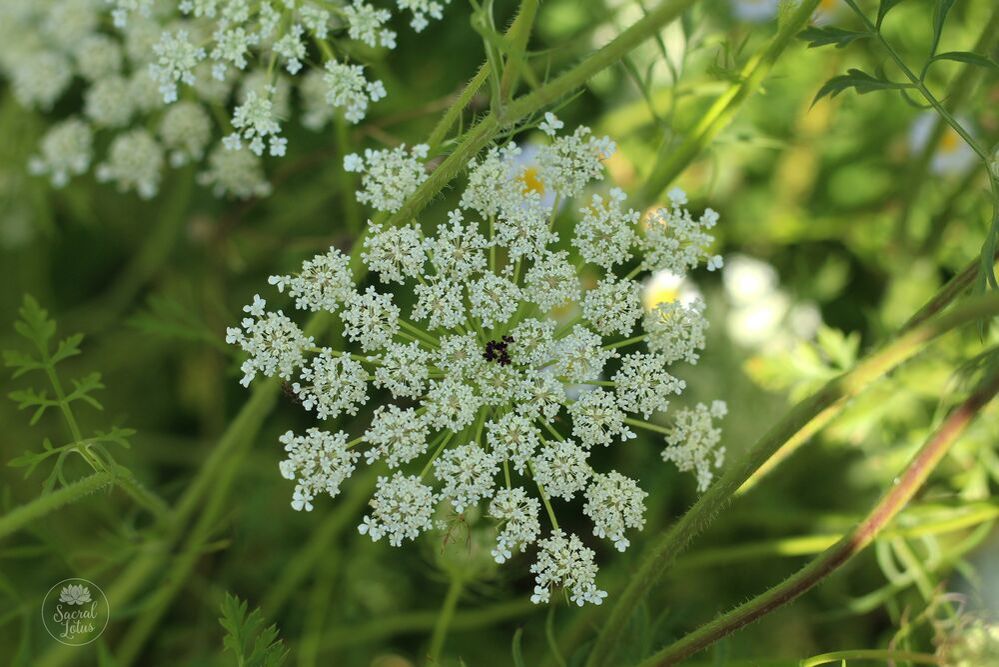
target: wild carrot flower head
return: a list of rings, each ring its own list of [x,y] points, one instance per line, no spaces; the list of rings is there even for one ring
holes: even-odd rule
[[[225,0],[0,0],[0,70],[21,105],[47,112],[69,94],[76,79],[83,81],[83,103],[76,113],[52,125],[31,165],[32,173],[48,176],[56,188],[98,164],[106,166],[97,176],[148,198],[157,194],[163,169],[209,160],[198,180],[219,196],[245,198],[269,193],[261,158],[284,156],[287,150],[286,123],[297,121],[318,132],[339,113],[351,124],[364,120],[370,105],[386,97],[385,85],[346,55],[357,51],[357,41],[369,48],[395,49],[396,33],[391,27],[393,12],[362,0],[323,0],[312,2]],[[396,12],[410,16],[413,29],[422,30],[431,18],[440,19],[445,2],[397,0]],[[128,170],[126,148],[151,159],[138,179]],[[108,134],[109,156],[94,161],[90,142],[93,134]],[[291,91],[297,84],[301,109],[292,106]]]
[[[582,127],[559,135],[562,123],[551,114],[544,121],[549,141],[526,163],[516,145],[497,146],[471,162],[459,206],[434,225],[371,226],[360,255],[374,278],[356,286],[346,256],[335,248],[306,262],[298,274],[271,277],[271,283],[292,298],[297,309],[334,314],[344,342],[334,350],[308,338],[283,311],[269,311],[257,295],[241,328],[230,328],[227,339],[247,352],[244,384],[259,374],[279,376],[320,420],[365,414],[349,423],[365,425],[329,435],[312,428],[304,437],[284,436],[291,457],[281,464],[281,473],[297,482],[292,507],[309,510],[323,490],[333,497],[364,451],[364,463],[384,468],[360,532],[397,545],[431,528],[435,508],[442,503],[458,514],[479,505],[496,525],[495,560],[503,563],[537,543],[535,602],[547,601],[552,588],[564,588],[573,601],[599,603],[606,594],[596,586],[595,552],[577,535],[560,528],[555,511],[563,502],[580,499],[594,535],[625,551],[630,534],[643,528],[645,492],[637,480],[591,467],[592,451],[636,438],[635,428],[669,433],[664,458],[697,474],[699,488],[706,486],[722,456],[712,418],[723,414],[723,404],[676,411],[676,423],[669,429],[644,420],[670,415],[670,404],[686,387],[674,374],[679,362],[696,363],[705,344],[704,302],[660,304],[647,313],[641,298],[641,274],[663,270],[682,273],[702,264],[721,265],[708,251],[717,214],[709,210],[695,219],[679,191],[642,227],[621,190],[583,194],[604,177],[603,163],[615,149],[613,142]],[[347,157],[346,168],[364,174],[358,198],[382,210],[396,210],[421,182],[426,147],[400,148]],[[579,221],[560,235],[557,217],[562,209]]]

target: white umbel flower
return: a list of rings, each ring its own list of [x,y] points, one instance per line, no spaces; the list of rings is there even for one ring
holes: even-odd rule
[[[595,474],[592,482],[586,492],[586,503],[582,511],[593,520],[595,536],[611,540],[619,551],[625,551],[631,543],[624,535],[626,530],[630,528],[640,530],[644,527],[645,499],[648,494],[640,488],[635,481],[615,471],[605,474]]]
[[[292,383],[292,390],[301,399],[303,407],[307,410],[315,410],[317,418],[321,420],[335,418],[344,412],[351,415],[355,415],[359,406],[367,401],[367,373],[360,363],[344,356],[335,356],[330,349],[324,348],[302,371],[301,376],[302,382]]]
[[[456,512],[461,513],[469,506],[477,504],[480,500],[490,498],[493,494],[496,476],[499,471],[498,458],[475,442],[447,449],[434,463],[434,474],[442,484],[440,494],[442,498],[450,500]]]
[[[310,427],[304,436],[297,436],[290,430],[278,439],[284,445],[288,458],[279,463],[281,474],[287,479],[297,481],[291,504],[294,509],[309,511],[313,509],[312,500],[319,494],[326,493],[332,498],[338,495],[342,482],[353,474],[359,454],[347,448],[346,436],[342,433],[331,433]]]
[[[345,171],[361,173],[362,189],[357,192],[357,201],[367,204],[380,211],[394,212],[401,208],[406,199],[426,180],[427,176],[422,160],[427,157],[429,146],[420,143],[407,152],[405,144],[392,149],[378,150],[366,149],[363,158],[356,154],[347,155],[344,159]]]
[[[164,160],[162,148],[148,132],[142,129],[137,129],[117,136],[111,145],[107,160],[97,166],[96,175],[99,181],[115,181],[120,191],[135,190],[142,199],[150,199],[158,192]]]
[[[655,412],[665,412],[668,408],[670,395],[680,395],[685,387],[685,382],[673,376],[668,372],[669,362],[666,356],[637,352],[623,356],[620,368],[613,377],[618,404],[624,411],[640,413],[647,419]]]
[[[274,312],[265,311],[266,301],[254,294],[253,303],[244,307],[244,311],[251,316],[242,320],[242,328],[231,327],[227,329],[226,343],[239,345],[249,357],[242,365],[244,376],[241,382],[244,386],[248,385],[258,372],[266,376],[277,375],[283,379],[290,380],[295,369],[302,365],[305,350],[314,344],[313,339],[304,335],[297,325],[280,311]]]
[[[692,409],[685,408],[676,413],[671,431],[666,437],[668,444],[662,453],[663,461],[671,461],[683,472],[696,472],[698,489],[701,493],[706,490],[713,478],[712,468],[719,468],[724,464],[725,447],[718,447],[721,437],[721,429],[714,426],[714,420],[724,417],[727,413],[727,405],[722,401],[713,401],[710,407],[700,402]]]
[[[593,289],[587,291],[582,307],[584,317],[591,322],[596,331],[603,335],[613,335],[628,336],[643,313],[641,294],[641,285],[633,280],[608,275],[597,283]]]
[[[405,539],[414,540],[420,533],[432,528],[432,516],[437,497],[432,488],[422,483],[418,476],[407,476],[398,471],[391,479],[382,476],[378,478],[375,495],[370,501],[371,513],[364,516],[362,522],[358,527],[359,533],[369,535],[374,542],[385,536],[392,546],[400,546]]]
[[[63,187],[68,183],[71,177],[81,175],[89,169],[92,157],[92,131],[86,123],[76,118],[72,118],[53,126],[42,139],[40,154],[32,157],[29,161],[29,171],[36,175],[48,175],[54,187]]]
[[[390,342],[399,329],[399,309],[393,302],[390,294],[378,294],[373,287],[369,287],[364,293],[353,293],[346,301],[346,306],[341,315],[343,321],[345,335],[349,340],[359,343],[366,352],[383,348]]]
[[[486,424],[487,441],[492,451],[503,459],[511,462],[514,468],[519,474],[523,474],[528,461],[532,458],[540,442],[540,434],[538,428],[532,424],[531,420],[522,415],[514,413],[508,413],[497,419]]]
[[[430,372],[429,366],[430,354],[416,342],[406,344],[400,343],[389,343],[374,373],[374,384],[379,387],[388,389],[394,398],[417,398],[422,395]]]
[[[589,455],[588,451],[571,440],[548,441],[533,460],[532,469],[535,478],[550,496],[570,500],[585,487],[592,473],[587,461]]]
[[[558,588],[564,589],[569,593],[569,598],[579,606],[589,603],[600,605],[608,593],[597,588],[595,583],[597,567],[594,561],[595,552],[585,546],[576,534],[567,534],[556,528],[549,537],[540,541],[538,560],[530,569],[536,576],[535,588],[531,600],[535,603],[546,603],[550,601],[551,590]]]
[[[614,395],[598,387],[595,391],[583,392],[577,400],[569,406],[569,412],[573,419],[573,435],[578,438],[583,446],[590,448],[599,445],[608,446],[618,438],[625,441],[635,438],[635,434],[623,423],[627,415],[619,408]]]
[[[576,269],[568,260],[568,253],[564,251],[544,253],[528,271],[525,277],[526,286],[525,297],[545,312],[553,308],[577,301],[580,293],[579,277]]]
[[[205,50],[192,43],[188,31],[180,30],[174,32],[164,32],[153,49],[156,59],[150,66],[150,71],[159,84],[164,103],[170,104],[178,99],[177,83],[193,85],[195,81],[194,69],[206,56]]]
[[[660,304],[642,319],[643,248],[634,211],[624,212],[624,195],[619,190],[582,211],[590,227],[571,239],[560,236],[560,217],[581,209],[568,200],[602,177],[602,162],[614,144],[583,129],[561,137],[556,117],[544,120],[550,144],[523,151],[514,146],[495,147],[469,164],[468,186],[445,219],[388,227],[372,224],[359,257],[387,292],[354,284],[349,260],[335,249],[306,263],[298,276],[273,276],[272,283],[288,293],[299,309],[338,315],[338,349],[316,348],[279,313],[264,315],[262,302],[249,308],[255,316],[230,335],[251,354],[244,372],[298,375],[294,388],[307,407],[330,417],[345,413],[370,423],[354,441],[369,465],[382,460],[396,475],[382,478],[360,532],[398,544],[428,529],[438,501],[446,501],[449,521],[481,516],[476,506],[498,524],[493,559],[502,563],[535,544],[542,531],[541,505],[554,532],[538,545],[536,602],[548,601],[551,590],[564,586],[575,603],[599,603],[605,594],[596,587],[593,554],[578,536],[560,532],[555,512],[582,495],[595,534],[623,550],[629,543],[628,531],[642,530],[645,494],[634,481],[613,472],[596,472],[590,465],[590,451],[634,439],[636,430],[662,431],[664,427],[642,420],[663,412],[686,385],[672,373],[676,361],[696,361],[704,342],[703,301]],[[360,196],[373,206],[393,210],[403,206],[425,176],[420,154],[402,148],[345,157],[345,168],[362,174]],[[700,458],[710,433],[685,450],[679,440],[704,429],[680,410],[666,458],[701,476]],[[687,256],[674,259],[690,269]],[[600,246],[613,256],[606,262]]]
[[[304,262],[300,273],[293,276],[286,275],[269,277],[269,283],[276,286],[280,293],[287,289],[289,295],[296,299],[296,307],[305,310],[334,312],[346,301],[354,296],[352,276],[349,265],[349,258],[332,245],[326,254],[317,256]]]
[[[661,354],[670,362],[681,360],[694,364],[699,360],[699,353],[706,345],[705,332],[709,324],[704,317],[705,304],[699,297],[686,305],[678,301],[660,303],[652,310],[645,314],[644,325],[648,335],[648,344],[650,349]]]
[[[366,461],[369,465],[377,460],[384,459],[390,468],[395,468],[414,459],[427,451],[429,428],[425,417],[412,408],[403,409],[391,404],[378,407],[373,414],[371,424],[364,436],[365,441],[372,445],[366,452]]]
[[[345,64],[331,60],[326,62],[324,80],[326,87],[326,100],[329,105],[343,110],[345,118],[352,123],[357,123],[364,119],[369,103],[378,101],[387,95],[384,86],[380,80],[369,81],[365,78],[362,66]]]
[[[377,224],[369,224],[369,232],[363,243],[362,260],[367,263],[371,270],[377,273],[382,281],[388,283],[404,283],[406,278],[415,278],[421,275],[426,258],[421,231],[414,225],[409,225],[386,229]]]
[[[670,206],[659,209],[649,218],[642,244],[644,251],[644,266],[650,270],[666,270],[678,275],[683,275],[703,261],[707,263],[707,267],[710,271],[721,267],[721,258],[710,254],[708,249],[715,239],[707,232],[715,226],[719,218],[718,213],[709,208],[696,221],[684,206],[687,202],[686,195],[677,188],[669,192]]]
[[[537,538],[540,532],[540,502],[535,498],[528,496],[523,487],[497,489],[489,505],[488,516],[498,522],[499,530],[495,547],[491,550],[491,554],[496,562],[501,564],[510,559],[515,552],[524,552]]]
[[[614,187],[607,198],[594,194],[589,205],[580,209],[581,217],[576,227],[573,243],[585,261],[609,269],[630,259],[631,251],[637,240],[635,229],[641,215],[635,210],[624,211],[622,205],[626,198],[622,190]]]

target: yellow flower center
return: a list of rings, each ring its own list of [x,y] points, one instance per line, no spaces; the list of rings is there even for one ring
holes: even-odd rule
[[[524,194],[533,191],[543,196],[545,191],[545,187],[539,176],[538,169],[532,166],[525,169],[519,179],[524,185]]]
[[[939,145],[942,152],[947,153],[951,153],[955,151],[959,148],[961,141],[960,136],[951,128],[947,128],[942,137]]]

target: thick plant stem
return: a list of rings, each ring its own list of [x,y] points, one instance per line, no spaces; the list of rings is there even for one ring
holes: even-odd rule
[[[458,95],[455,101],[448,109],[435,126],[426,142],[432,152],[436,151],[468,105],[488,78],[491,71],[491,65],[487,62],[480,66],[479,70]]]
[[[738,80],[719,97],[702,117],[700,121],[680,145],[674,148],[669,147],[662,153],[644,187],[640,199],[645,202],[654,202],[659,195],[730,122],[744,101],[756,91],[795,36],[807,23],[821,0],[803,0],[780,26],[777,33],[765,49],[752,57],[741,70]]]
[[[427,664],[432,666],[440,664],[440,657],[451,622],[454,616],[457,605],[464,587],[463,581],[457,576],[452,576],[445,598],[434,627],[428,650]]]
[[[730,467],[722,477],[712,485],[669,531],[648,548],[645,558],[614,605],[587,662],[588,667],[607,665],[631,614],[644,596],[674,560],[732,499],[740,487],[786,443],[813,433],[828,421],[850,397],[855,396],[885,373],[918,353],[930,342],[941,335],[964,324],[999,314],[999,294],[970,299],[950,312],[935,318],[903,333],[864,359],[853,369],[833,379],[817,392],[796,405],[755,443],[738,463]]]
[[[18,507],[0,518],[0,540],[25,526],[41,519],[54,511],[116,482],[116,478],[111,472],[101,471],[90,475]]]
[[[893,485],[862,522],[819,556],[788,579],[667,647],[641,663],[641,667],[673,665],[800,596],[841,567],[868,546],[913,497],[976,415],[999,391],[999,376],[992,375],[978,387],[968,399],[953,411],[914,456],[899,476],[895,478]]]
[[[500,95],[502,100],[506,100],[514,92],[517,84],[518,64],[523,65],[528,43],[538,8],[539,0],[522,0],[516,18],[507,33],[507,37],[510,42],[510,52],[509,59],[502,74],[500,85]]]

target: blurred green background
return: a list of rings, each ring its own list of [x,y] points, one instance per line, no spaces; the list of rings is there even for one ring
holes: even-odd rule
[[[399,48],[373,67],[391,93],[339,146],[332,130],[320,135],[288,123],[289,155],[266,166],[275,194],[246,202],[218,200],[193,183],[193,168],[170,171],[156,200],[142,201],[84,176],[60,191],[24,170],[42,132],[64,109],[45,115],[26,111],[0,86],[0,305],[3,349],[23,349],[11,328],[24,293],[32,293],[59,323],[59,335],[84,332],[83,354],[64,364],[69,377],[100,370],[104,411],[77,410],[85,430],[121,425],[136,429],[130,450],[114,450],[117,460],[169,502],[181,497],[250,393],[237,383],[239,360],[221,339],[269,274],[286,272],[332,243],[347,248],[366,219],[341,168],[343,152],[422,139],[482,59],[481,39],[469,26],[470,8],[456,0],[424,34],[400,31]],[[986,174],[946,131],[927,164],[917,159],[934,115],[888,92],[812,100],[824,81],[855,66],[872,72],[885,58],[868,39],[841,49],[792,44],[733,120],[678,179],[697,210],[709,205],[721,213],[719,250],[729,264],[724,274],[695,275],[690,286],[705,294],[712,326],[708,348],[697,368],[686,372],[690,401],[723,398],[730,405],[723,440],[732,461],[790,406],[896,329],[950,278],[977,257],[991,216]],[[234,481],[205,540],[180,539],[163,562],[195,559],[190,575],[178,582],[161,569],[147,574],[125,605],[111,597],[113,621],[98,643],[59,654],[36,617],[47,588],[67,576],[85,576],[109,591],[130,562],[159,545],[148,518],[120,490],[98,492],[0,541],[0,664],[117,664],[105,653],[166,589],[178,592],[141,647],[137,664],[228,665],[218,608],[227,590],[261,609],[291,650],[290,665],[420,665],[452,567],[473,570],[445,647],[443,665],[512,665],[511,639],[521,627],[527,665],[555,664],[545,635],[546,611],[527,602],[532,587],[527,558],[496,568],[477,542],[386,548],[353,530],[374,480],[355,475],[340,498],[307,514],[290,511],[288,484],[277,475],[279,433],[312,425],[308,416],[282,396],[245,454],[225,464]],[[781,580],[863,515],[944,413],[968,388],[959,367],[983,348],[977,330],[949,336],[853,402],[842,417],[731,506],[668,574],[630,630],[633,659]],[[791,663],[824,651],[886,647],[903,627],[912,650],[935,651],[934,623],[912,624],[927,608],[935,617],[950,592],[983,614],[999,612],[998,456],[999,414],[994,406],[972,426],[927,489],[873,548],[806,596],[694,659],[700,665]],[[619,142],[609,173],[628,193],[640,189],[661,151],[680,141],[776,30],[775,8],[753,0],[700,1],[687,16],[632,53],[629,63],[605,70],[558,112],[568,127],[585,123]],[[648,542],[695,501],[694,481],[659,461],[660,442],[646,435],[606,456],[650,491],[648,524],[625,555],[601,550],[601,583],[614,599]],[[642,2],[545,0],[530,43],[540,72],[574,63],[642,16]],[[933,67],[930,86],[959,103],[957,114],[986,147],[999,140],[999,78],[994,71],[948,61]],[[33,426],[12,400],[0,403],[0,460],[6,463],[47,439],[66,439],[54,412]],[[931,2],[910,0],[893,10],[884,32],[902,53],[918,62],[932,31]],[[940,50],[969,50],[995,9],[993,0],[966,0],[953,6]],[[600,610],[559,607],[550,621],[564,656],[582,655],[601,620]],[[21,468],[3,467],[0,506],[4,512],[37,496],[48,470],[45,463],[26,479]],[[857,28],[845,5],[822,2],[818,22]],[[455,197],[447,190],[422,215],[442,216]],[[969,517],[955,528],[905,532],[905,528]],[[516,4],[496,2],[496,25],[506,25]],[[69,462],[67,477],[86,472],[79,461]],[[4,393],[26,385],[5,375]],[[472,101],[473,112],[489,105],[481,95]]]

